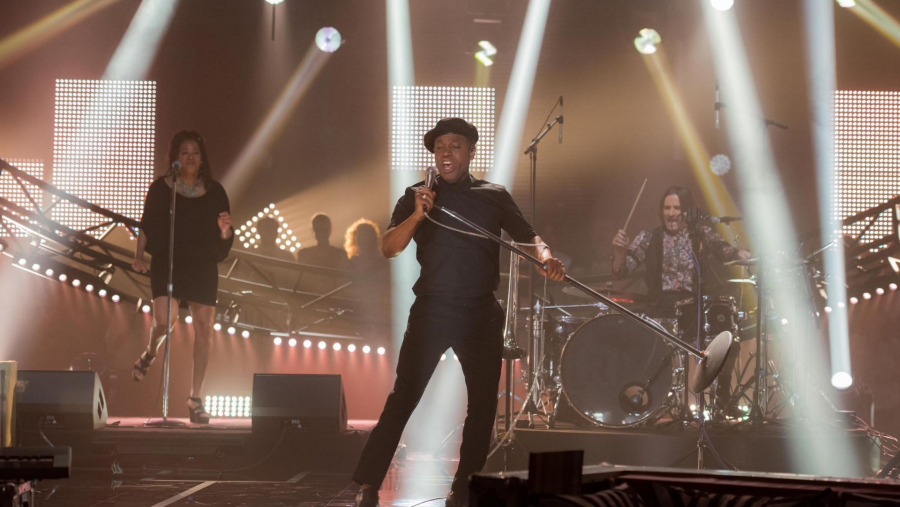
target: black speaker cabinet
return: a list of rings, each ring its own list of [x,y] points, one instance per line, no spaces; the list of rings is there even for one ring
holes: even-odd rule
[[[46,427],[87,430],[104,428],[108,417],[107,405],[100,380],[95,371],[65,371],[19,370],[18,375],[16,402],[16,413],[19,429],[24,431],[38,428],[39,423]]]
[[[346,404],[340,375],[304,374],[254,374],[252,401],[252,428],[254,432],[274,431],[278,432],[288,429],[301,429],[333,433],[345,432],[347,424]]]

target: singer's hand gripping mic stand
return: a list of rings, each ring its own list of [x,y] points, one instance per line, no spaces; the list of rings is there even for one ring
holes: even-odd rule
[[[617,310],[620,314],[637,322],[641,325],[650,329],[675,346],[699,359],[695,372],[690,384],[691,390],[696,393],[704,391],[715,380],[722,368],[727,355],[733,343],[731,333],[726,330],[715,337],[705,351],[701,351],[669,333],[654,322],[644,318],[571,277],[566,275],[564,281],[592,297]],[[432,208],[440,211],[480,233],[501,246],[517,254],[529,262],[546,270],[546,265],[535,257],[507,242],[491,232],[453,211],[435,204]]]
[[[167,298],[165,343],[163,376],[164,376],[162,419],[152,420],[146,423],[147,427],[183,427],[187,425],[182,422],[168,419],[168,408],[170,369],[170,361],[171,325],[173,293],[173,274],[175,231],[176,192],[179,173],[182,165],[177,161],[172,164],[172,185],[171,189],[169,245],[167,283]]]

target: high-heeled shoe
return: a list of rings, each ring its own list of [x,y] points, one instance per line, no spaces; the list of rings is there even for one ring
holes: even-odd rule
[[[190,422],[200,424],[209,424],[210,414],[206,411],[201,399],[199,398],[188,397],[187,404],[189,411]]]
[[[144,379],[148,372],[149,368],[155,360],[156,356],[152,356],[145,350],[133,366],[132,376],[134,381],[138,382]]]

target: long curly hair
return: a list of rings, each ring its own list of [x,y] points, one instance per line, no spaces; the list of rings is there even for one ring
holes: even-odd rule
[[[361,255],[360,254],[359,235],[361,230],[370,229],[374,234],[376,241],[380,241],[380,230],[376,223],[367,219],[361,218],[349,226],[345,234],[344,248],[347,254],[348,259]]]
[[[199,177],[203,185],[204,189],[208,189],[212,181],[212,173],[204,139],[198,132],[186,130],[182,130],[175,134],[169,144],[168,157],[168,170],[165,177],[172,177],[172,165],[178,158],[180,149],[183,142],[188,140],[196,142],[200,149],[202,161],[199,170]]]

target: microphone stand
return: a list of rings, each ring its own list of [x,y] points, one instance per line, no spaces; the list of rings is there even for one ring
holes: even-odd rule
[[[170,219],[167,286],[167,304],[165,325],[166,329],[165,335],[164,368],[163,374],[164,378],[163,399],[162,411],[163,415],[161,420],[152,420],[143,426],[147,427],[175,428],[188,426],[184,422],[168,419],[169,384],[170,376],[170,354],[171,332],[173,326],[170,325],[172,313],[171,304],[173,300],[173,277],[175,228],[176,195],[177,183],[180,166],[171,168],[173,174],[170,207]]]
[[[526,379],[528,379],[526,386],[527,392],[531,392],[531,385],[535,380],[535,373],[539,368],[543,368],[543,364],[536,364],[541,358],[537,357],[538,351],[543,348],[541,343],[534,343],[541,340],[541,331],[543,316],[536,311],[535,290],[535,273],[531,272],[529,278],[529,317],[531,324],[531,337],[529,341]],[[547,123],[557,107],[562,105],[563,97],[561,96],[556,102],[545,120],[539,133],[534,137],[524,153],[530,157],[531,178],[530,193],[530,214],[532,223],[536,222],[536,190],[537,156],[538,146],[541,141],[556,125],[560,125],[560,133],[559,142],[562,143],[562,126],[565,121],[561,111],[551,122]],[[530,416],[538,412],[536,398],[541,395],[537,392],[526,401],[526,410]],[[507,368],[511,367],[512,361],[508,361]]]
[[[569,275],[565,275],[564,281],[588,295],[606,304],[617,311],[623,316],[628,318],[651,330],[681,350],[700,359],[697,365],[695,374],[690,386],[691,390],[697,393],[704,391],[720,373],[726,357],[733,343],[731,333],[726,331],[719,334],[710,344],[705,351],[701,351],[671,334],[651,320],[626,308],[620,304],[592,289]],[[536,266],[546,270],[546,265],[540,260],[528,253],[505,241],[488,230],[453,211],[435,204],[433,208],[464,224],[485,236],[490,240],[515,253]]]

